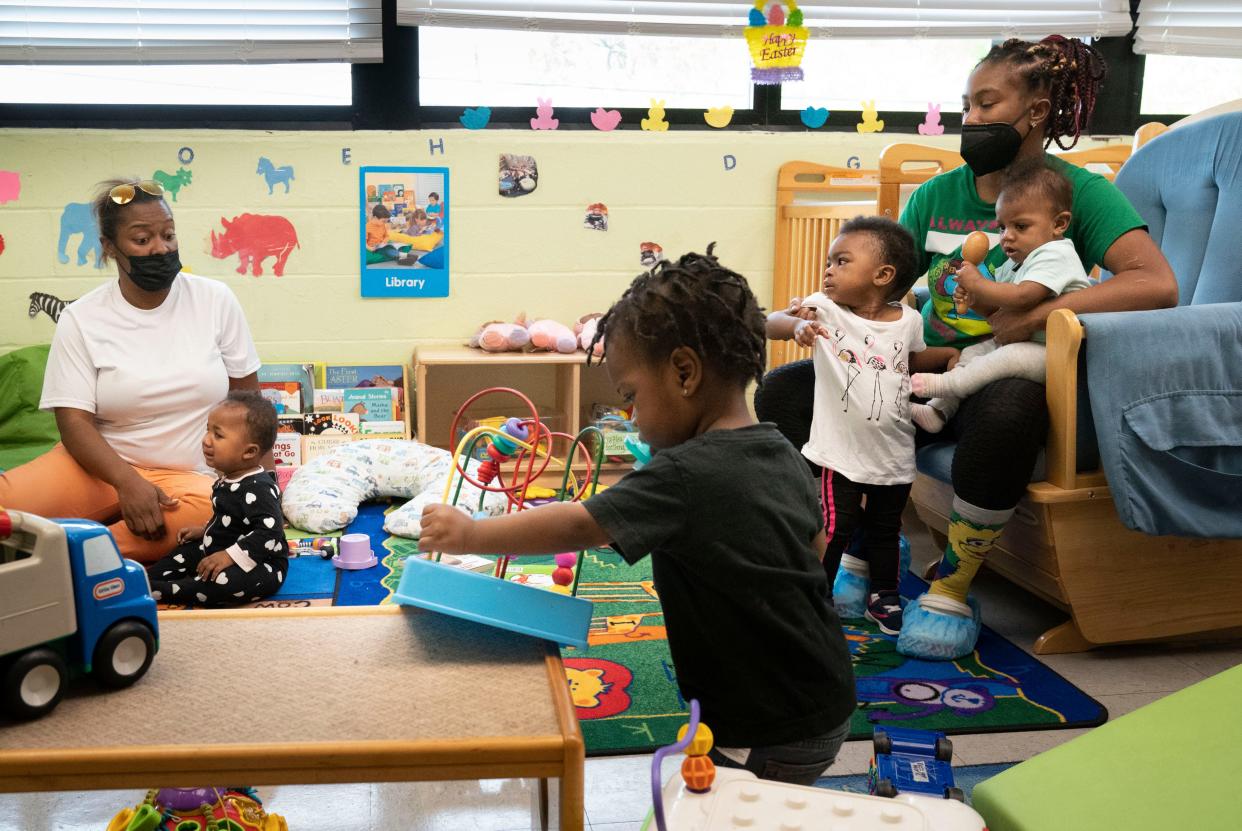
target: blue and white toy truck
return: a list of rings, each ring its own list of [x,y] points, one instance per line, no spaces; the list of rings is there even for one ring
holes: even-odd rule
[[[158,648],[157,615],[145,572],[139,564],[122,558],[109,531],[97,522],[73,519],[50,520],[25,512],[0,510],[0,709],[12,718],[29,719],[49,713],[61,700],[70,671],[89,674],[105,687],[120,688],[133,684],[146,673]]]
[[[965,802],[963,792],[955,786],[951,763],[953,752],[951,741],[941,732],[886,727],[875,729],[873,735],[874,756],[869,773],[869,790],[875,796],[894,797],[900,794],[920,794]]]

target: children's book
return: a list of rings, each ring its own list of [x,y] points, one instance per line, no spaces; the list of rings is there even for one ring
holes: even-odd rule
[[[292,433],[279,433],[273,447],[273,457],[276,465],[299,466],[302,462],[302,444],[303,436]]]
[[[307,435],[302,437],[302,463],[306,464],[319,456],[332,451],[336,447],[343,443],[351,441],[352,437],[341,433],[326,433],[318,435]]]
[[[258,371],[258,378],[261,389],[268,383],[296,383],[299,388],[300,401],[298,407],[294,412],[307,412],[311,410],[313,403],[315,365],[308,363],[264,363]]]
[[[338,433],[351,436],[359,432],[360,419],[356,413],[310,413],[304,415],[305,431],[306,435],[317,435],[325,433]]]
[[[285,434],[289,433],[304,434],[306,430],[305,425],[305,417],[302,413],[295,415],[277,415],[277,430],[278,434]]]
[[[302,413],[301,392],[299,386],[293,382],[260,382],[260,394],[272,404],[278,415]]]
[[[373,434],[395,435],[399,437],[403,437],[405,428],[404,422],[399,420],[383,421],[369,421],[363,420],[360,425],[360,433],[368,437],[373,437]]]
[[[398,365],[326,364],[315,364],[317,389],[336,389],[392,387],[397,389],[397,410],[392,418],[397,419],[403,418],[404,402],[404,379],[405,367]]]
[[[343,402],[343,390],[339,389],[315,389],[313,398],[314,404],[314,412],[342,412]]]
[[[398,404],[397,389],[393,387],[375,387],[371,388],[352,388],[343,390],[342,412],[357,414],[362,422],[375,421],[394,421],[399,408]]]

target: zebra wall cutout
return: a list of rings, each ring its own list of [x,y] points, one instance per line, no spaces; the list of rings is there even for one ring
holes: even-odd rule
[[[63,300],[53,295],[40,292],[33,292],[29,295],[30,301],[28,316],[33,319],[41,312],[45,313],[54,323],[58,322],[60,316],[64,309],[72,300]]]

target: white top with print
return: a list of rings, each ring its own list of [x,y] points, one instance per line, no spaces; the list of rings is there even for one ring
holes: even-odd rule
[[[802,306],[817,309],[818,320],[832,335],[818,339],[814,348],[815,402],[810,438],[801,453],[812,461],[859,483],[885,485],[912,483],[915,477],[914,426],[911,420],[909,354],[926,349],[921,314],[904,304],[893,304],[901,309],[901,318],[890,322],[868,320],[848,311],[818,292],[805,298]]]

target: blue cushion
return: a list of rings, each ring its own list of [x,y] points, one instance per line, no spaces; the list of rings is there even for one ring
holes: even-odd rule
[[[442,269],[446,267],[445,256],[446,247],[442,246],[423,255],[419,260],[419,265],[432,269]]]
[[[1116,183],[1147,223],[1152,237],[1171,265],[1179,283],[1179,304],[1186,305],[1242,301],[1242,259],[1237,252],[1237,235],[1242,226],[1242,112],[1232,112],[1177,128],[1145,144],[1126,162],[1116,177]]]

